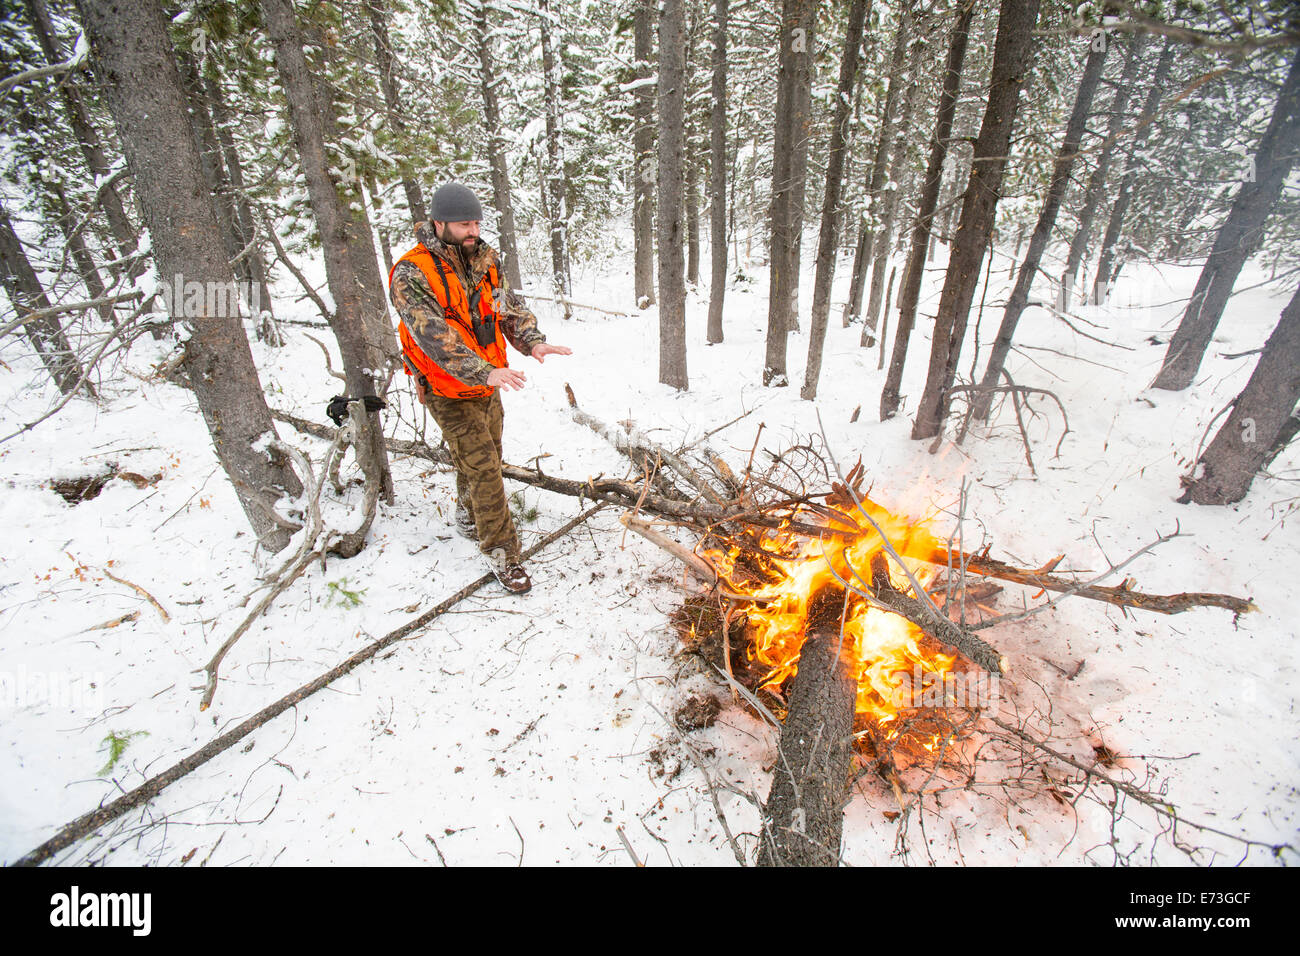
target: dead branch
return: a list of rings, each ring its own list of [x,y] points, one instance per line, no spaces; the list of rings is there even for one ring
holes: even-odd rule
[[[412,635],[493,579],[493,574],[484,574],[423,614],[364,647],[336,666],[255,714],[234,728],[112,802],[80,817],[63,827],[52,837],[14,863],[15,866],[37,866],[80,839],[132,809],[146,803],[168,786],[232,747],[255,730],[335,681],[396,642]],[[523,553],[522,559],[527,560],[587,520],[604,505],[596,505],[582,512]]]
[[[1272,844],[1247,838],[1207,825],[1188,820],[1180,815],[1176,807],[1164,798],[1150,793],[1098,770],[1095,766],[1087,766],[1050,746],[1022,729],[991,715],[990,721],[1019,740],[1061,762],[1083,773],[1088,780],[1095,779],[1137,801],[1172,823],[1186,825],[1203,832],[1213,833],[1239,842],[1245,845],[1267,848],[1277,857],[1287,848],[1296,853],[1296,848],[1288,844]]]
[[[266,232],[276,251],[278,260],[284,264],[301,286],[308,297],[314,302],[324,319],[332,328],[333,315],[319,295],[303,274],[294,264],[286,252],[274,228],[268,223],[266,227]]]
[[[145,598],[158,612],[164,623],[169,622],[170,618],[169,614],[155,598],[146,590],[128,581],[113,574],[106,569],[101,569],[103,574],[110,579],[118,583],[128,587]]]
[[[307,333],[303,333],[304,336],[319,346],[323,353],[325,362],[327,369],[327,373],[333,377],[346,382],[346,376],[344,373],[337,371],[333,368],[330,354],[327,347],[322,341]]]
[[[1059,593],[1063,596],[1080,596],[1118,606],[1175,615],[1194,607],[1220,607],[1240,614],[1259,610],[1251,600],[1217,593],[1183,593],[1168,595],[1148,594],[1131,590],[1132,578],[1116,586],[1098,586],[1090,582],[1080,583],[1063,579],[1046,573],[1059,561],[1059,557],[1038,571],[1017,568],[986,556],[949,552],[940,548],[927,555],[919,553],[913,554],[905,546],[904,551],[913,557],[937,564],[964,562],[969,572]],[[1108,569],[1093,580],[1099,580],[1121,569],[1146,552],[1177,535],[1177,531],[1169,535],[1163,535],[1137,551],[1124,561]],[[981,628],[1012,618],[1004,615],[977,626]],[[1043,609],[1056,603],[1058,598],[1031,610]]]
[[[346,447],[351,446],[365,477],[364,484],[361,520],[356,530],[338,535],[338,542],[330,546],[330,552],[346,559],[355,556],[364,546],[364,541],[373,521],[381,488],[379,463],[373,460],[373,444],[357,437],[366,435],[371,424],[363,401],[355,401],[348,404],[350,420],[340,429],[340,441],[333,454],[332,463],[334,470],[332,474],[337,486],[338,477],[337,464],[342,460]]]

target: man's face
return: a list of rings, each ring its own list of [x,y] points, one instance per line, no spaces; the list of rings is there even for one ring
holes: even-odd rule
[[[472,253],[476,250],[480,231],[480,223],[476,220],[471,221],[435,223],[438,237],[451,247],[459,247],[467,255]]]

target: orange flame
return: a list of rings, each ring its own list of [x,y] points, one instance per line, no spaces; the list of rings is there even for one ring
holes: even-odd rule
[[[849,540],[839,535],[810,539],[790,531],[788,522],[762,536],[763,563],[773,581],[746,585],[739,569],[744,553],[742,547],[705,551],[731,589],[755,600],[748,612],[752,641],[746,653],[767,668],[761,687],[778,691],[797,672],[800,650],[806,637],[810,602],[823,587],[851,585],[843,612],[843,639],[848,645],[843,654],[857,683],[856,713],[866,716],[888,739],[898,731],[890,727],[921,688],[913,686],[918,672],[933,681],[952,673],[956,656],[922,650],[923,632],[905,618],[872,605],[851,589],[865,590],[872,579],[872,558],[885,550],[881,535],[862,514],[867,513],[899,555],[931,553],[943,546],[920,522],[899,516],[866,499],[861,510],[853,513],[859,532]],[[904,556],[904,564],[923,589],[937,574],[933,565]],[[916,593],[908,576],[891,558],[888,562],[889,581],[898,591]],[[937,737],[921,746],[933,751]]]

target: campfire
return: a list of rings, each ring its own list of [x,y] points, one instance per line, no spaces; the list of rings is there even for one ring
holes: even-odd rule
[[[1081,793],[1100,775],[1006,720],[997,707],[1001,679],[1011,668],[1008,658],[982,637],[993,624],[1008,624],[1057,606],[1067,596],[1168,615],[1213,606],[1239,615],[1256,609],[1251,599],[1212,593],[1147,594],[1129,576],[1112,585],[1099,584],[1179,533],[1165,534],[1084,580],[1077,573],[1054,573],[1065,557],[1059,554],[1037,568],[1019,568],[990,556],[990,546],[971,554],[960,543],[964,509],[959,508],[952,539],[872,498],[861,462],[843,475],[823,435],[781,450],[760,449],[761,423],[744,469],[735,469],[706,443],[713,431],[687,446],[670,450],[627,421],[613,427],[581,408],[567,388],[573,421],[588,427],[629,458],[634,470],[624,479],[604,474],[578,481],[531,468],[504,466],[506,476],[547,490],[622,507],[621,524],[679,560],[695,582],[673,619],[690,658],[703,658],[737,702],[778,731],[770,792],[763,804],[758,862],[765,864],[834,865],[839,861],[844,808],[854,779],[872,771],[892,790],[903,821],[926,793],[981,784],[975,766],[993,739],[1008,745],[1007,767],[1056,801],[1069,803],[1069,794],[1023,753],[1025,746],[1084,773]],[[1002,589],[994,580],[1025,587],[1021,608],[998,616],[987,603]],[[1163,802],[1124,782],[1105,777],[1106,784],[1165,813]],[[673,726],[687,753],[695,754],[685,737],[709,723],[678,715]],[[718,709],[697,703],[695,711],[715,716]],[[990,615],[973,622],[967,612]]]
[[[800,508],[780,527],[763,531],[753,544],[711,535],[699,553],[714,568],[734,607],[725,638],[742,633],[746,674],[758,673],[754,691],[773,702],[775,710],[786,711],[786,688],[797,673],[801,649],[809,634],[821,630],[843,635],[840,651],[855,689],[855,738],[863,754],[904,753],[913,756],[936,751],[943,732],[931,726],[922,730],[914,719],[918,710],[975,704],[988,698],[989,682],[969,677],[972,669],[915,623],[872,602],[866,594],[878,588],[923,601],[915,589],[919,586],[931,601],[953,607],[948,577],[941,578],[938,566],[905,556],[901,565],[888,561],[885,540],[897,555],[935,549],[940,545],[923,521],[896,515],[864,496],[860,502],[864,514],[843,513],[854,521],[857,534],[810,537],[791,529],[825,517]],[[700,646],[701,635],[687,639]]]

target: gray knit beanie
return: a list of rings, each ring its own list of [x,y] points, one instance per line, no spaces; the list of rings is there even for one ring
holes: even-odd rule
[[[434,192],[430,204],[429,215],[432,220],[443,222],[481,221],[484,217],[481,205],[471,190],[462,184],[451,182],[440,187]]]

